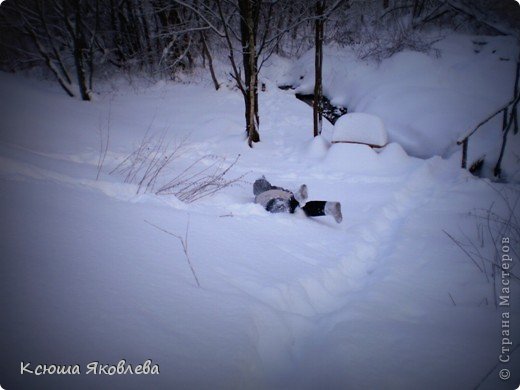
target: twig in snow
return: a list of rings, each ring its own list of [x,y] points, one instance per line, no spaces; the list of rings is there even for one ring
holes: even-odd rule
[[[450,292],[448,292],[448,294],[454,306],[457,306]]]
[[[476,390],[481,386],[497,367],[501,362],[499,360],[488,372],[477,385],[474,389]],[[517,343],[515,347],[512,350],[510,354],[510,356],[517,350],[520,345],[520,343]]]
[[[166,233],[176,238],[180,241],[189,266],[193,275],[197,285],[199,288],[201,287],[190,258],[188,250],[188,234],[190,222],[188,218],[185,235],[184,237],[174,234],[165,229],[162,228],[146,220],[144,220],[146,223],[165,233]]]
[[[100,133],[100,154],[97,166],[97,170],[96,181],[98,180],[106,157],[109,145],[110,136],[111,118],[111,102],[109,106],[109,111],[107,121],[107,125],[106,142],[104,142],[102,126],[100,125],[99,131]]]
[[[483,273],[484,273],[484,271],[481,266],[477,263],[471,254],[463,247],[461,242],[457,240],[447,232],[443,229],[443,232],[460,248],[470,259],[477,268]]]

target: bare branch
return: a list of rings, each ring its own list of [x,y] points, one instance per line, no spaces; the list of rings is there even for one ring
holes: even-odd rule
[[[144,222],[161,231],[174,237],[179,240],[181,244],[187,261],[192,274],[196,282],[198,288],[201,288],[200,283],[195,271],[189,255],[188,248],[188,233],[190,221],[188,215],[188,220],[186,228],[185,236],[184,238],[158,226],[146,220]]]

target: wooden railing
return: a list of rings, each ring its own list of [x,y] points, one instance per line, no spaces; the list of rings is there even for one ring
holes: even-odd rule
[[[520,99],[519,87],[520,69],[520,52],[517,62],[513,98],[506,104],[490,115],[476,126],[465,133],[457,140],[457,145],[462,145],[462,158],[461,167],[466,170],[467,166],[467,159],[469,139],[478,129],[495,117],[503,112],[502,129],[502,143],[499,158],[494,168],[494,175],[499,177],[501,173],[501,164],[504,153],[507,140],[507,136],[511,128],[515,129],[513,134],[517,134],[519,125],[518,124],[518,116],[517,109]]]
[[[477,126],[461,136],[457,141],[457,145],[462,145],[462,160],[461,167],[465,169],[467,166],[467,155],[469,139],[478,129],[488,122],[493,118],[503,112],[504,114],[503,124],[502,131],[506,130],[505,129],[504,124],[506,120],[508,109],[512,102],[509,102],[508,104],[501,108],[497,111],[478,124]]]

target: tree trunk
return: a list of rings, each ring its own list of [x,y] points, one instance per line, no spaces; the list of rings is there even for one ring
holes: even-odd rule
[[[26,27],[26,30],[33,40],[40,54],[44,60],[47,66],[55,76],[58,82],[63,89],[70,98],[75,96],[72,89],[71,83],[67,82],[60,73],[50,57],[46,52],[39,40],[34,31]]]
[[[244,95],[246,126],[246,130],[248,141],[248,145],[252,148],[252,144],[260,141],[258,129],[258,107],[257,76],[256,38],[255,22],[254,17],[255,12],[254,7],[258,7],[257,0],[239,0],[239,5],[241,20],[241,36],[245,81],[245,91]]]
[[[325,7],[325,0],[317,0],[316,3],[315,39],[315,81],[314,92],[313,111],[314,133],[314,137],[318,136],[322,131],[323,94],[322,83],[323,46],[324,24],[323,14]]]
[[[82,28],[81,13],[81,0],[76,0],[74,4],[75,6],[75,25],[74,48],[74,58],[77,75],[78,86],[79,86],[81,96],[83,101],[90,101],[90,95],[89,91],[87,87],[87,81],[85,73],[84,52],[86,49],[85,40],[83,34]]]
[[[149,28],[146,14],[141,1],[136,4],[138,4],[138,9],[141,25],[142,25],[146,48],[147,53],[146,54],[148,61],[149,71],[152,72],[153,70],[153,64],[154,62],[152,45],[151,40],[150,28]]]
[[[85,38],[83,33],[83,29],[81,16],[82,0],[74,0],[72,1],[62,0],[63,10],[63,16],[66,28],[69,33],[72,42],[74,62],[75,66],[78,86],[82,100],[89,101],[90,99],[90,92],[87,86],[87,79],[85,71],[85,64],[84,53],[86,49]],[[68,6],[72,6],[72,13]],[[73,21],[70,19],[73,13]]]
[[[207,57],[208,61],[209,68],[213,83],[216,90],[219,90],[220,86],[220,85],[216,77],[215,71],[213,65],[212,56],[209,50],[204,32],[202,30],[200,34],[201,35],[201,39],[203,48],[203,58]]]
[[[38,6],[38,10],[41,22],[45,30],[48,41],[53,53],[59,68],[65,80],[69,85],[72,84],[72,80],[65,66],[59,51],[56,47],[52,34],[49,28],[44,10],[44,3],[39,1]]]
[[[50,55],[47,53],[46,49],[42,43],[39,38],[39,34],[37,34],[33,28],[29,23],[25,23],[23,27],[25,32],[32,40],[38,52],[46,65],[56,78],[62,89],[66,92],[68,96],[72,97],[76,96],[75,95],[72,88],[70,77],[68,77],[68,74],[61,61],[61,57],[58,56],[58,65],[57,67]],[[46,21],[45,20],[45,16],[41,12],[42,22]],[[52,39],[48,39],[51,41],[51,45],[53,45]]]
[[[100,28],[100,13],[99,0],[95,0],[95,22],[94,31],[90,34],[92,34],[89,44],[89,56],[88,60],[89,76],[89,81],[88,86],[89,92],[93,90],[94,64],[94,54],[95,56],[94,48],[94,44],[96,39],[96,35],[97,35]]]
[[[121,34],[121,29],[119,21],[118,11],[116,7],[115,0],[110,0],[110,18],[112,31],[111,32],[113,39],[113,43],[115,47],[116,63],[118,67],[122,67],[126,60],[122,47],[121,42],[122,41]]]

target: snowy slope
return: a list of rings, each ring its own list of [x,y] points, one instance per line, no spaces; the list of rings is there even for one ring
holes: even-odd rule
[[[497,192],[518,188],[477,179],[459,168],[459,157],[421,159],[408,156],[398,143],[391,143],[378,153],[362,145],[330,144],[328,134],[312,139],[312,110],[268,80],[267,92],[261,94],[261,142],[251,151],[244,141],[242,103],[239,93],[224,89],[216,93],[202,85],[160,83],[143,89],[121,85],[118,93],[104,93],[90,104],[67,98],[54,86],[0,73],[0,178],[1,236],[0,303],[3,315],[0,324],[0,384],[5,388],[252,388],[474,388],[496,364],[500,346],[500,316],[493,304],[492,284],[486,279],[491,271],[480,272],[444,232],[478,240],[475,218],[468,213],[495,203],[498,213],[508,215]],[[208,153],[225,157],[229,162],[241,154],[230,175],[245,175],[240,183],[190,205],[172,197],[136,192],[137,186],[108,173],[130,153],[148,130],[177,140],[188,136],[188,151],[174,163],[172,175]],[[306,182],[310,198],[341,201],[344,221],[338,225],[331,218],[309,219],[302,215],[271,215],[253,203],[252,181],[263,174],[274,183],[292,189]],[[160,365],[160,376],[38,376],[20,375],[20,362],[78,364],[99,361],[112,365],[123,359],[138,365],[148,359]],[[197,288],[178,239],[149,224],[183,236],[189,221],[188,252],[202,288]],[[97,181],[100,146],[110,127],[109,151]],[[484,383],[484,388],[510,388],[494,370]],[[519,304],[513,299],[512,315],[520,316]],[[511,383],[519,383],[518,371],[514,371]],[[517,321],[512,332],[520,333]]]

